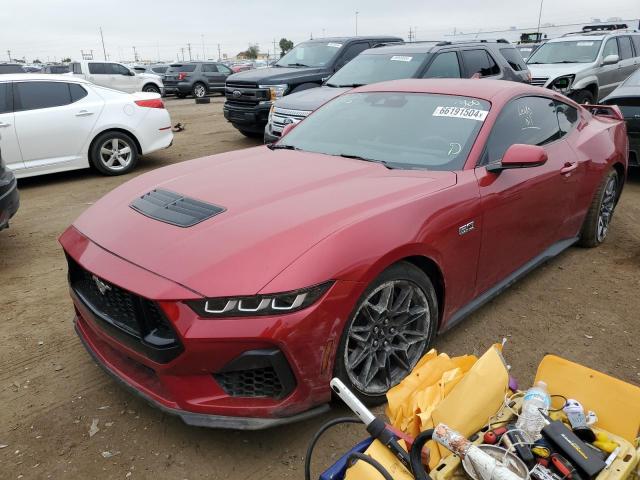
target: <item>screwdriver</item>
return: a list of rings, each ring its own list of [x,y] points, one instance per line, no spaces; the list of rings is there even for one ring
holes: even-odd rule
[[[553,465],[558,471],[562,476],[563,479],[574,480],[580,480],[581,477],[578,475],[577,471],[570,462],[558,453],[553,453],[551,456],[551,461]]]

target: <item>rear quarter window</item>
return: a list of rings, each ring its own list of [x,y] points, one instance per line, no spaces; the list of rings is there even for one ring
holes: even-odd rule
[[[523,58],[519,51],[514,48],[504,48],[500,49],[500,53],[510,66],[516,71],[522,71],[527,69],[526,65]]]
[[[69,88],[69,84],[62,82],[32,81],[30,82],[18,82],[14,83],[14,95],[15,111],[22,111],[49,108],[71,104],[71,94]]]
[[[192,64],[188,65],[184,64],[176,64],[170,66],[167,71],[170,72],[194,72],[196,69],[196,65]]]

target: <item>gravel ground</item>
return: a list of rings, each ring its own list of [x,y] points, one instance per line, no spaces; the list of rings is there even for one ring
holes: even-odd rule
[[[213,97],[210,105],[195,105],[192,99],[167,101],[173,122],[184,122],[187,130],[176,134],[172,148],[145,157],[135,172],[124,177],[104,178],[88,170],[21,180],[22,205],[9,230],[0,233],[0,407],[0,478],[91,478],[260,479],[301,478],[305,447],[314,430],[328,418],[347,413],[338,405],[327,415],[302,423],[259,432],[219,431],[187,427],[181,421],[163,414],[124,391],[93,363],[72,331],[72,305],[67,293],[65,260],[56,238],[87,206],[124,181],[152,169],[193,158],[257,145],[258,141],[244,138],[223,119],[221,98]],[[545,353],[555,353],[636,384],[640,383],[640,351],[639,328],[640,294],[640,174],[634,173],[627,184],[606,244],[597,249],[570,249],[517,284],[438,340],[436,347],[451,354],[481,353],[493,342],[509,338],[505,353],[522,385],[530,384],[537,365]],[[346,425],[327,437],[316,453],[317,465],[327,465],[364,435],[362,428]],[[91,423],[97,424],[98,431],[90,437]]]

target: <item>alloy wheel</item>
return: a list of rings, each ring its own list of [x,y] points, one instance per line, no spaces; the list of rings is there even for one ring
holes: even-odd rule
[[[196,85],[194,88],[194,94],[197,98],[201,98],[205,96],[206,94],[206,90],[204,86],[202,85]]]
[[[368,395],[377,395],[382,394],[401,381],[413,368],[420,358],[426,346],[432,320],[430,309],[426,295],[418,285],[408,280],[394,280],[383,283],[371,292],[359,307],[349,328],[344,353],[344,364],[350,380],[359,391]]]
[[[132,147],[124,140],[117,138],[112,138],[104,142],[100,149],[100,159],[103,165],[108,169],[112,171],[119,171],[127,168],[131,162],[133,157]]]
[[[617,180],[615,176],[608,179],[608,181],[605,187],[599,213],[597,225],[597,238],[598,242],[603,242],[608,232],[609,225],[612,217],[617,195]]]

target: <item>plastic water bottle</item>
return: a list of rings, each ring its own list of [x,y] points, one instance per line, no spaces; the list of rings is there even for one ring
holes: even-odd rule
[[[547,386],[545,382],[539,381],[525,393],[520,415],[516,423],[516,427],[522,432],[524,437],[532,443],[541,437],[541,429],[545,426],[545,422],[541,413],[547,415],[551,403],[549,395],[547,391]]]

